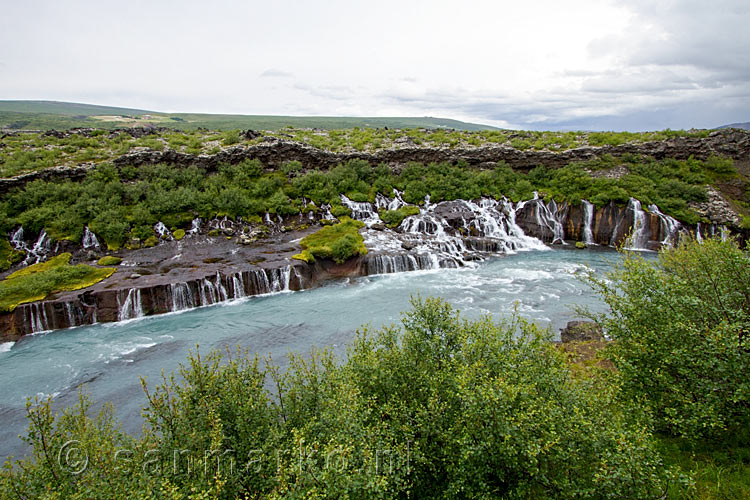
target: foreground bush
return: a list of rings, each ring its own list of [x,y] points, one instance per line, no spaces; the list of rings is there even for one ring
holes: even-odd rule
[[[472,322],[463,321],[451,307],[438,299],[416,300],[400,326],[360,332],[343,364],[324,351],[308,357],[292,356],[286,372],[245,353],[192,355],[178,376],[147,392],[146,431],[137,439],[119,432],[109,408],[93,419],[86,414],[90,404],[84,396],[79,406],[54,419],[47,403],[29,407],[30,425],[29,439],[35,455],[14,468],[8,463],[0,481],[0,496],[7,498],[472,498],[653,498],[663,495],[668,475],[654,450],[648,424],[639,410],[619,405],[611,387],[573,379],[557,351],[534,326],[518,319],[498,325],[487,318]]]
[[[677,248],[662,250],[657,261],[648,261],[636,254],[630,254],[604,279],[590,279],[611,309],[611,313],[597,318],[614,340],[610,353],[626,395],[636,398],[645,398],[653,409],[661,430],[692,439],[728,437],[750,423],[750,384],[747,377],[750,372],[750,255],[731,240],[707,239],[703,243],[684,239]]]

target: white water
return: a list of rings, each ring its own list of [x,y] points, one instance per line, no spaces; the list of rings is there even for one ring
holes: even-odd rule
[[[583,242],[589,246],[596,245],[593,235],[593,230],[594,208],[593,204],[586,200],[582,200],[583,210],[583,227],[582,232]]]
[[[125,299],[120,298],[124,294],[124,290],[117,294],[118,308],[118,319],[121,321],[131,319],[139,318],[144,316],[144,313],[141,300],[141,290],[134,288],[128,290]]]
[[[667,246],[672,246],[677,240],[679,230],[681,226],[680,222],[670,216],[663,214],[656,205],[652,204],[647,207],[651,213],[657,215],[660,221],[661,232],[664,236],[661,242],[662,245]],[[699,232],[699,225],[698,230]]]
[[[641,207],[640,201],[630,197],[627,208],[627,209],[633,213],[633,221],[632,231],[624,246],[625,248],[633,250],[646,250],[649,237],[648,232],[648,225],[646,221],[646,213]]]
[[[99,249],[100,245],[98,240],[92,231],[91,232],[88,226],[85,226],[84,234],[82,241],[82,245],[84,249],[94,248]]]
[[[75,403],[78,389],[83,383],[97,402],[112,401],[128,432],[139,432],[142,424],[140,413],[145,401],[138,377],[145,376],[150,387],[159,382],[162,370],[169,374],[184,362],[188,351],[200,343],[201,354],[212,348],[234,348],[238,345],[285,365],[287,351],[309,352],[311,346],[328,347],[341,357],[360,325],[370,323],[373,328],[399,322],[400,312],[408,309],[410,296],[443,296],[471,319],[489,313],[499,316],[510,314],[515,307],[524,315],[556,331],[576,316],[568,306],[575,304],[587,305],[601,312],[604,307],[577,277],[587,262],[599,270],[608,269],[607,259],[618,259],[617,253],[603,250],[579,251],[558,247],[547,251],[530,251],[488,260],[482,264],[462,268],[391,274],[330,282],[320,287],[297,293],[280,293],[227,302],[222,306],[209,306],[173,314],[146,317],[140,320],[85,326],[25,337],[10,348],[4,343],[0,351],[0,377],[8,381],[0,392],[0,412],[4,419],[0,434],[0,455],[23,454],[23,443],[16,437],[26,429],[24,404],[27,396],[58,393],[58,408]],[[286,283],[284,272],[275,281],[270,273],[260,272],[244,275],[248,291],[252,280]],[[184,306],[198,300],[197,287],[193,287],[191,300],[185,288],[181,302]],[[128,291],[123,291],[122,302],[130,295],[132,305],[140,301]],[[38,321],[45,322],[39,309]]]
[[[173,238],[172,234],[168,229],[163,223],[164,222],[159,221],[153,228],[155,232],[159,235],[160,240],[172,240]]]

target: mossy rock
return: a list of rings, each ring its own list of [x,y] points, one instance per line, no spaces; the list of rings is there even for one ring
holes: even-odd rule
[[[155,236],[150,236],[150,237],[146,239],[143,245],[146,248],[154,247],[155,246],[159,243],[159,239]]]
[[[583,242],[579,241],[575,243],[575,247],[578,249],[583,249],[587,248],[586,244]]]
[[[217,229],[213,229],[208,232],[208,236],[217,236],[219,235],[219,231]]]
[[[184,229],[178,229],[174,231],[173,234],[174,239],[179,241],[185,237],[186,233]]]
[[[361,221],[357,221],[347,217],[342,217],[342,221],[338,224],[324,227],[318,231],[303,238],[300,242],[303,252],[292,257],[298,260],[302,260],[309,263],[311,258],[330,258],[338,263],[342,263],[351,258],[358,255],[365,255],[367,251],[363,238],[359,231],[365,225]]]
[[[64,291],[71,291],[86,288],[95,284],[112,275],[117,270],[113,268],[98,268],[83,264],[69,265],[71,253],[63,253],[45,262],[32,265],[11,274],[4,280],[0,282],[0,312],[11,312],[20,304],[42,300],[51,294]]]
[[[305,250],[300,253],[293,255],[291,258],[295,260],[299,260],[309,264],[315,263],[315,259],[313,255],[307,250]]]
[[[98,266],[109,266],[118,265],[122,262],[122,258],[121,257],[113,256],[104,256],[97,261]]]

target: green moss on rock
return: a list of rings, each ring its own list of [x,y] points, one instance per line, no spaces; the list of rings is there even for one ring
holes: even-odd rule
[[[121,257],[111,256],[105,256],[98,260],[97,264],[101,266],[107,266],[118,265],[122,262],[122,258]]]
[[[356,221],[346,217],[342,217],[342,221],[338,224],[324,227],[315,233],[307,236],[301,240],[302,252],[291,258],[310,263],[314,262],[316,257],[321,258],[330,258],[338,263],[342,263],[352,257],[366,254],[367,250],[364,244],[363,238],[359,231],[365,225],[360,221]]]
[[[95,284],[110,276],[115,272],[115,268],[97,268],[83,264],[69,265],[71,253],[63,253],[45,262],[32,265],[11,274],[4,280],[0,282],[0,312],[11,312],[20,304],[42,300],[51,294],[64,291],[70,291],[82,289]]]
[[[24,253],[14,249],[6,239],[2,239],[0,242],[0,272],[7,271],[12,265],[21,261],[24,257]]]

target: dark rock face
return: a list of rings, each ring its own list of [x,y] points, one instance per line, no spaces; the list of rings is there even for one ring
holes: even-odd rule
[[[604,338],[601,327],[596,323],[589,321],[569,321],[565,328],[561,329],[561,342],[563,343],[581,341],[602,341]]]

